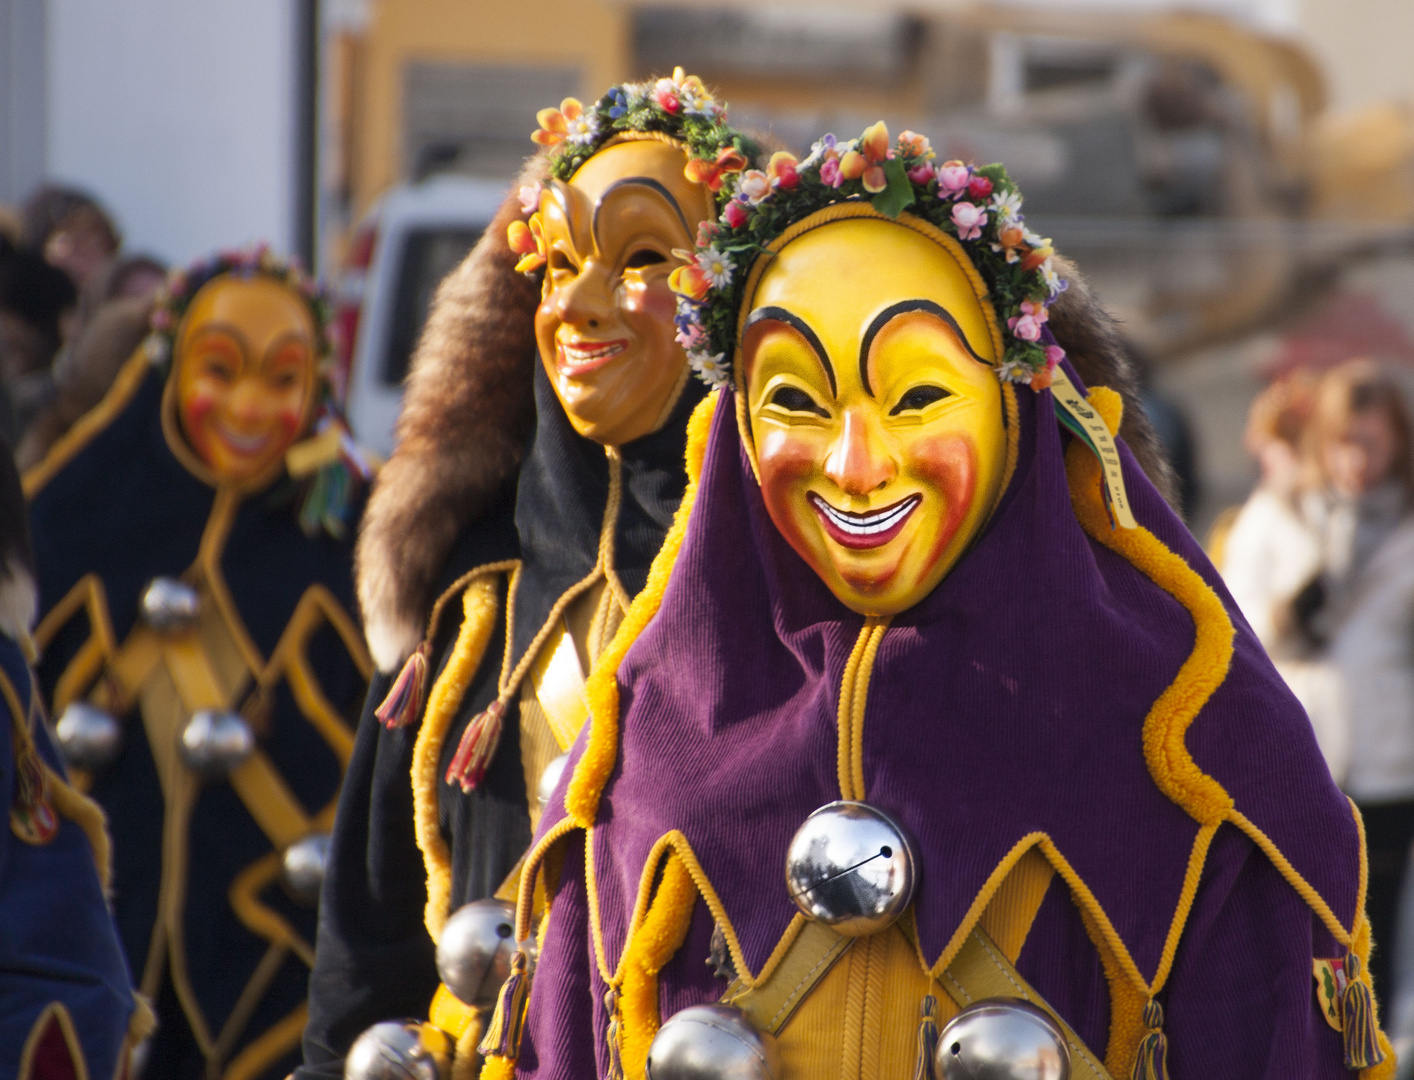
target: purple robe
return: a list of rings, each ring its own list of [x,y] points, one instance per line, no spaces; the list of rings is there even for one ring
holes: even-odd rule
[[[1093,893],[1146,979],[1153,979],[1176,908],[1199,822],[1162,792],[1148,770],[1141,740],[1146,716],[1194,648],[1194,621],[1185,608],[1127,560],[1087,536],[1072,509],[1062,456],[1070,438],[1056,423],[1050,394],[1021,388],[1018,465],[988,527],[929,598],[892,620],[873,665],[864,723],[863,766],[868,801],[900,819],[917,841],[921,870],[915,906],[921,949],[930,962],[940,955],[989,876],[1020,838],[1043,831]],[[837,798],[837,705],[842,673],[864,619],[841,605],[773,527],[743,449],[729,389],[715,411],[696,503],[658,612],[621,663],[618,755],[597,807],[595,859],[605,952],[611,970],[621,956],[646,856],[665,832],[682,830],[722,900],[752,970],[758,972],[795,913],[782,873],[787,842],[810,811]],[[1312,975],[1312,958],[1340,958],[1346,951],[1266,855],[1236,826],[1224,823],[1216,833],[1170,977],[1162,989],[1170,1080],[1345,1077],[1341,1036],[1320,1015]],[[1186,746],[1194,761],[1273,842],[1349,931],[1357,917],[1361,841],[1351,807],[1332,781],[1303,711],[1276,673],[1201,549],[1120,445],[1135,517],[1216,590],[1236,629],[1227,675],[1187,729]],[[572,834],[531,996],[517,1074],[557,1080],[607,1074],[603,993],[587,926],[583,833]],[[1017,962],[1018,969],[1099,1056],[1106,1054],[1111,1006],[1104,971],[1065,882],[1055,876]],[[660,975],[661,1015],[720,998],[725,987],[704,964],[713,922],[699,900],[687,941]],[[541,823],[542,834],[564,816],[563,783]]]

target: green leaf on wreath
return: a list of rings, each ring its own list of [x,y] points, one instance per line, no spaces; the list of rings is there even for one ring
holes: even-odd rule
[[[892,219],[896,218],[900,213],[914,202],[914,189],[908,178],[904,161],[899,157],[884,162],[884,169],[887,182],[885,189],[874,196],[871,202],[874,209]]]

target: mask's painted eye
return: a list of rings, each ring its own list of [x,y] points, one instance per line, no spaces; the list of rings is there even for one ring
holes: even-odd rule
[[[640,269],[655,265],[666,263],[667,259],[663,254],[650,248],[642,248],[632,253],[625,262],[626,269]]]
[[[950,392],[940,387],[932,385],[925,385],[910,388],[890,411],[889,415],[893,416],[908,411],[920,411],[935,402],[951,396]]]
[[[548,261],[550,271],[577,273],[579,269],[564,252],[552,249]]]
[[[771,404],[791,412],[799,412],[808,413],[822,417],[828,417],[828,412],[820,406],[804,391],[798,388],[789,386],[783,386],[774,391],[770,400]]]

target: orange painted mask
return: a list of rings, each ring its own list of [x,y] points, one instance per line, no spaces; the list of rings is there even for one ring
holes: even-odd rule
[[[591,157],[568,182],[552,181],[541,196],[539,219],[547,261],[541,302],[536,317],[536,336],[542,361],[575,431],[605,445],[620,446],[659,429],[682,393],[689,371],[685,353],[675,339],[676,299],[667,278],[680,261],[672,252],[692,247],[699,223],[713,214],[713,199],[706,187],[684,178],[685,153],[663,142],[636,140],[610,146]]]
[[[818,226],[786,244],[762,274],[746,322],[742,353],[750,428],[766,510],[787,540],[846,606],[865,615],[890,615],[914,606],[936,587],[984,525],[999,496],[1007,452],[1001,387],[992,367],[996,352],[995,318],[963,267],[964,255],[906,225],[881,219],[852,218]]]
[[[184,440],[221,483],[257,486],[277,474],[288,448],[300,437],[312,414],[316,393],[316,326],[307,304],[296,292],[267,276],[239,277],[225,275],[206,284],[191,301],[177,335],[173,374],[176,414]]]

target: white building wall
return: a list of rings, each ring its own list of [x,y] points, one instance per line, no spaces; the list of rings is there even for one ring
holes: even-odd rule
[[[184,262],[213,249],[263,239],[288,252],[293,242],[295,163],[295,17],[291,0],[46,0],[47,172],[52,179],[88,188],[115,213],[130,251],[148,250],[170,261]]]

